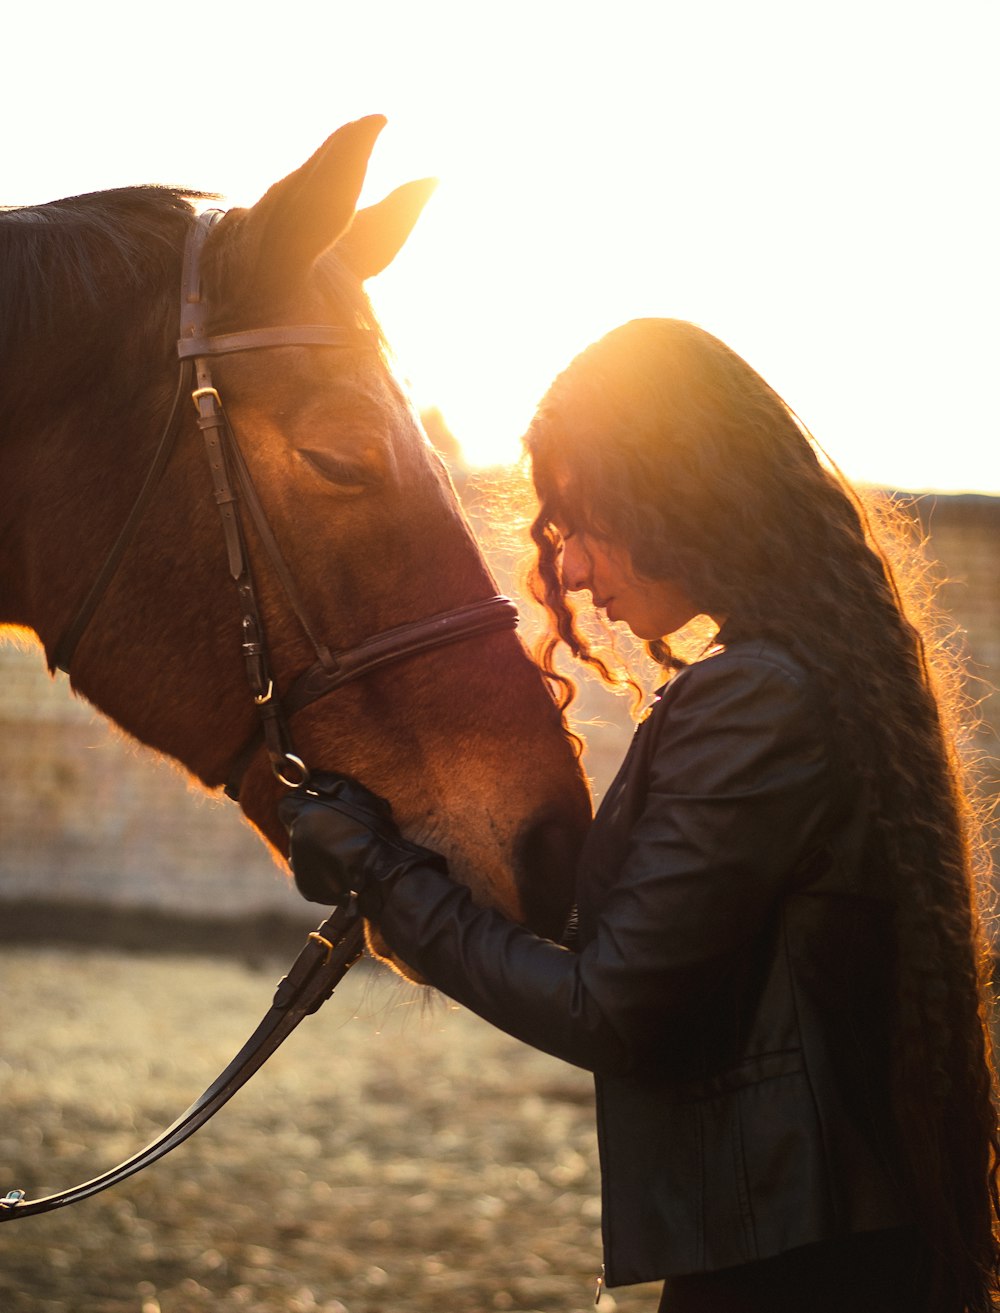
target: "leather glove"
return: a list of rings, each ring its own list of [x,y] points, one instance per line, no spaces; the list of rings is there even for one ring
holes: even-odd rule
[[[372,918],[381,910],[386,892],[402,874],[416,866],[428,866],[447,873],[447,863],[441,855],[404,840],[393,819],[389,804],[351,778],[333,773],[314,773],[306,784],[290,792],[279,803],[279,816],[290,836],[289,859],[298,889],[307,900],[329,905],[343,904],[353,892],[363,915]]]

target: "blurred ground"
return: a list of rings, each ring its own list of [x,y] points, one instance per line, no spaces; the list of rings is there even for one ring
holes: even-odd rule
[[[0,1313],[434,1313],[582,1312],[592,1307],[595,1274],[600,1268],[599,1190],[590,1076],[511,1041],[438,996],[424,996],[366,963],[355,968],[321,1012],[309,1020],[211,1123],[160,1163],[105,1194],[53,1214],[0,1225]],[[0,1194],[17,1185],[34,1198],[92,1177],[137,1150],[180,1113],[231,1058],[266,1010],[285,960],[258,965],[180,955],[148,956],[66,947],[5,947],[0,956]],[[600,1313],[639,1313],[656,1308],[657,1288],[648,1286],[604,1293]]]

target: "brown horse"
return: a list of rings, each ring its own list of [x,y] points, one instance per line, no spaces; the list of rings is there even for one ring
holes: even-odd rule
[[[362,282],[391,262],[421,212],[432,184],[409,183],[372,208],[354,210],[381,119],[374,116],[345,126],[250,209],[229,211],[206,235],[201,276],[212,335],[294,325],[333,325],[349,330],[351,346],[269,344],[212,359],[213,377],[277,545],[324,646],[337,653],[386,630],[479,602],[497,591],[449,481],[392,372]],[[0,514],[0,622],[33,629],[54,666],[58,646],[105,562],[146,477],[175,385],[182,252],[201,197],[165,188],[131,188],[88,195],[0,214],[0,373],[3,401],[0,444],[5,493]],[[570,872],[590,807],[586,787],[552,696],[515,635],[508,630],[467,637],[368,672],[291,716],[296,752],[313,768],[348,772],[388,799],[411,838],[444,851],[474,895],[549,934],[558,932],[570,900]],[[247,688],[237,600],[195,408],[185,401],[175,449],[72,653],[73,687],[133,736],[180,762],[209,789],[220,787],[253,734],[257,715]],[[286,691],[315,660],[315,650],[287,596],[260,527],[243,529],[275,688]],[[276,808],[282,789],[261,749],[251,751],[238,795],[242,809],[274,847],[285,850]]]

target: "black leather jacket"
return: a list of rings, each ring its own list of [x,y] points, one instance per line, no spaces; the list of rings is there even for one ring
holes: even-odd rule
[[[892,906],[865,857],[867,824],[862,792],[830,745],[826,713],[808,674],[783,651],[764,641],[741,641],[719,649],[674,677],[644,722],[591,827],[578,874],[579,931],[575,951],[538,938],[492,910],[475,907],[466,890],[438,872],[416,868],[400,879],[388,898],[379,926],[391,948],[445,993],[523,1041],[596,1073],[606,1275],[609,1286],[737,1265],[836,1235],[896,1225],[907,1219],[894,1183],[886,1068]]]

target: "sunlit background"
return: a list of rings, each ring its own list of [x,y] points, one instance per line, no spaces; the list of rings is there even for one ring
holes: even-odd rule
[[[221,0],[169,8],[99,0],[20,7],[4,17],[1,202],[19,204],[134,182],[166,182],[223,192],[234,202],[249,203],[303,160],[341,122],[375,111],[389,115],[362,199],[371,202],[407,178],[435,174],[441,185],[401,258],[369,288],[420,407],[438,406],[473,464],[507,461],[544,386],[581,346],[624,319],[647,314],[692,318],[734,345],[791,402],[841,466],[855,478],[913,489],[1000,491],[996,388],[1000,286],[995,195],[1000,10],[994,0],[854,0],[823,6],[803,0],[508,1],[501,5],[458,0],[387,0],[364,4],[289,0],[267,8]]]

